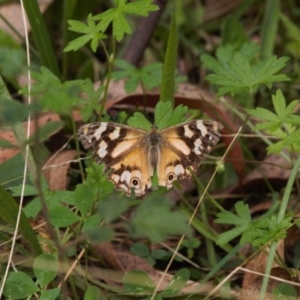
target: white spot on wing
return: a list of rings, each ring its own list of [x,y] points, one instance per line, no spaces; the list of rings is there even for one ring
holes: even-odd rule
[[[184,135],[190,138],[192,137],[194,133],[192,132],[194,131],[190,130],[188,125],[184,125]]]
[[[99,144],[99,148],[97,152],[97,153],[99,157],[104,158],[107,154],[106,147],[107,149],[107,143],[105,141],[101,141],[100,146]]]
[[[194,144],[195,146],[194,151],[197,155],[201,155],[202,153],[201,149],[202,145],[202,142],[200,138],[196,139],[198,140],[195,140]]]
[[[130,172],[127,170],[125,170],[121,175],[121,179],[120,177],[121,182],[126,182],[129,187],[131,176],[131,172]]]
[[[120,133],[121,127],[116,127],[114,131],[113,132],[109,134],[109,138],[112,140],[113,140],[117,139],[120,135]]]
[[[113,174],[111,176],[111,180],[115,182],[117,185],[119,183],[120,177],[119,175]]]
[[[183,175],[185,172],[185,171],[182,164],[179,164],[175,166],[175,173],[177,176],[178,177],[179,175]]]
[[[202,121],[198,120],[197,123],[197,127],[201,132],[202,136],[205,136],[208,132],[206,127],[203,123]]]
[[[104,131],[107,129],[107,124],[105,123],[101,123],[100,127],[95,131],[94,136],[96,139],[99,139]]]
[[[118,188],[124,190],[127,194],[130,190],[129,187],[125,184],[120,184],[118,187]]]

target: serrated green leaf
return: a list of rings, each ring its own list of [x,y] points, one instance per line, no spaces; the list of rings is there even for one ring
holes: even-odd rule
[[[273,121],[278,122],[278,116],[268,110],[263,108],[258,107],[255,109],[248,109],[247,112],[251,115],[257,118],[259,118],[268,121]]]
[[[58,263],[57,259],[53,256],[45,253],[40,255],[34,260],[33,266],[33,270],[35,275],[38,282],[42,289],[44,287],[49,283],[57,276],[58,272]]]
[[[155,125],[160,129],[166,128],[170,117],[172,113],[172,102],[170,101],[159,101],[156,105],[154,115],[155,113]]]
[[[243,223],[247,222],[246,223],[251,221],[251,215],[249,210],[249,206],[245,204],[241,201],[239,201],[235,204],[235,208],[238,215],[243,221]]]
[[[293,113],[293,112],[295,108],[299,102],[299,100],[293,100],[291,103],[290,102],[286,108],[286,112],[288,115]]]
[[[98,27],[99,30],[103,32],[105,31],[112,21],[113,35],[118,42],[123,39],[125,33],[131,33],[132,31],[128,21],[125,17],[125,13],[135,14],[145,16],[147,16],[150,11],[154,11],[158,9],[157,5],[150,4],[153,0],[139,0],[141,1],[136,1],[132,3],[125,3],[128,1],[115,1],[116,7],[110,9],[103,13],[97,15],[92,18],[95,20],[100,20]]]
[[[230,58],[230,51],[225,60],[225,58],[221,56],[224,62],[228,59],[228,63],[223,63],[222,67],[216,68],[216,63],[210,65],[217,69],[214,70],[216,74],[211,74],[206,77],[211,83],[222,86],[221,87],[218,94],[221,95],[227,93],[235,94],[244,90],[255,92],[260,85],[267,85],[269,88],[272,83],[280,81],[286,81],[290,79],[284,74],[275,74],[285,66],[288,58],[284,57],[278,59],[274,56],[254,64],[248,56],[240,52],[235,52],[232,58]]]
[[[24,196],[32,196],[37,195],[37,190],[35,186],[29,185],[25,185],[24,194]],[[12,196],[16,196],[19,197],[21,195],[22,191],[22,186],[24,185],[19,185],[12,187],[10,190],[12,194]]]
[[[76,51],[82,47],[91,40],[91,36],[89,35],[85,35],[80,37],[79,37],[70,42],[69,43],[64,49],[63,51],[66,52],[72,51]]]
[[[143,129],[147,131],[150,131],[152,127],[152,124],[146,119],[144,115],[138,112],[135,112],[133,116],[134,117],[130,117],[127,122],[128,125],[131,126]]]
[[[220,245],[224,245],[228,243],[230,241],[242,234],[248,227],[247,225],[243,225],[245,226],[241,226],[234,228],[219,235],[218,234],[217,240],[217,244]]]
[[[96,52],[98,45],[100,40],[107,38],[107,36],[101,32],[100,33],[99,25],[95,23],[91,14],[89,14],[87,18],[87,24],[86,24],[82,22],[73,20],[69,20],[68,23],[70,25],[69,30],[83,34],[81,37],[77,38],[69,43],[67,47],[65,47],[64,52],[67,52],[72,50],[75,51],[82,47],[83,46],[90,41],[91,41],[91,48],[93,52]]]
[[[84,217],[87,213],[87,212],[91,210],[94,200],[94,193],[93,189],[90,185],[86,184],[80,184],[78,185],[77,185],[75,190],[74,193],[74,201],[81,213]]]
[[[19,271],[20,272],[11,272],[9,273],[5,283],[4,292],[3,292],[6,297],[12,299],[23,299],[35,293],[39,290],[35,283],[33,281],[28,275],[23,272]]]
[[[283,144],[285,146],[289,146],[293,144],[294,143],[298,142],[300,138],[300,129],[297,129],[297,130],[290,134],[284,139]]]
[[[80,219],[74,212],[73,212],[68,208],[64,206],[54,206],[48,211],[50,223],[55,226],[60,227],[66,227],[71,225],[81,220]]]
[[[281,91],[279,90],[277,90],[276,95],[272,95],[272,100],[275,111],[280,118],[286,114],[286,104],[285,99]]]
[[[44,193],[45,200],[48,208],[52,208],[53,207],[62,204],[60,203],[65,203],[71,205],[75,205],[74,196],[74,191],[60,190],[55,191],[45,190]]]

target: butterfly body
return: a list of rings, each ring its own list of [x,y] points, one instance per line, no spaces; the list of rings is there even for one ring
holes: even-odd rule
[[[142,195],[152,186],[151,179],[156,169],[157,173],[159,186],[171,187],[174,180],[180,180],[191,176],[190,170],[197,170],[204,154],[209,153],[212,148],[218,141],[220,137],[219,131],[222,127],[218,122],[198,120],[183,123],[160,130],[154,125],[150,131],[119,124],[102,122],[87,124],[78,129],[78,133],[79,139],[86,149],[91,149],[96,162],[105,164],[106,170],[110,169],[109,177],[118,189],[124,190],[127,194],[131,193],[132,188],[136,196]]]

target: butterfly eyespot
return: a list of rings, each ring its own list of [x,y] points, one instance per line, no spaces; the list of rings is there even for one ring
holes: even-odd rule
[[[173,172],[170,173],[167,175],[168,181],[173,182],[171,181],[175,180],[176,176],[175,173],[171,173]]]
[[[133,178],[131,181],[132,186],[135,186],[133,187],[139,186],[140,182],[140,180],[136,178]]]

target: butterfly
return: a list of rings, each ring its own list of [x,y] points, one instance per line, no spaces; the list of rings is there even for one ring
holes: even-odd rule
[[[222,128],[221,124],[215,121],[199,120],[194,120],[159,130],[154,124],[150,131],[110,122],[102,122],[92,123],[84,125],[78,129],[78,137],[85,149],[92,150],[93,156],[96,162],[105,164],[105,171],[109,170],[109,178],[114,184],[117,189],[125,191],[127,195],[131,195],[132,188],[136,196],[142,196],[152,185],[151,179],[156,169],[159,186],[166,186],[168,189],[172,187],[172,182],[176,180],[180,180],[191,176],[191,171],[197,171],[201,162],[206,154],[210,152],[212,147],[216,145],[220,138],[219,132]]]

